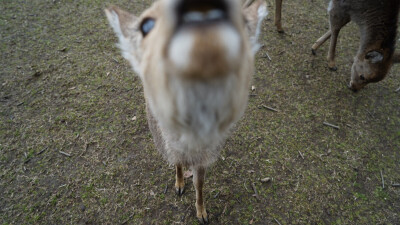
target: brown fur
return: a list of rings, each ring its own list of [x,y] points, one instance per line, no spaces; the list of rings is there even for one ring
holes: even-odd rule
[[[196,62],[192,64],[187,70],[182,73],[182,76],[188,79],[193,80],[206,80],[212,78],[218,78],[218,76],[224,76],[229,74],[228,68],[230,68],[227,61],[224,56],[224,50],[219,42],[219,38],[213,33],[209,29],[205,30],[197,30],[198,34],[198,39],[197,37],[194,43],[195,47],[192,52],[191,58]],[[211,56],[209,53],[210,49],[213,49],[213,53]],[[215,65],[211,66],[208,65]]]

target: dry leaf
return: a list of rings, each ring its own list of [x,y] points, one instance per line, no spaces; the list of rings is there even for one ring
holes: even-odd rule
[[[271,181],[271,178],[268,177],[266,178],[261,179],[261,182],[265,183]]]

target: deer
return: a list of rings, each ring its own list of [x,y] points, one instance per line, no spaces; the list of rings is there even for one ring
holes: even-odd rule
[[[282,18],[282,12],[281,14],[282,8],[282,1],[284,0],[275,0],[275,10],[274,25],[275,25],[278,32],[279,33],[284,33],[284,31],[282,27],[281,16]],[[244,4],[244,6],[250,5],[254,0],[247,0]]]
[[[240,0],[160,0],[155,2],[138,17],[116,6],[111,6],[105,9],[105,14],[119,41],[118,45],[122,52],[123,57],[129,61],[135,73],[139,76],[143,86],[148,123],[156,148],[169,163],[175,166],[175,192],[179,197],[184,193],[185,185],[183,174],[184,167],[193,172],[193,182],[196,194],[196,216],[202,225],[209,222],[204,199],[203,191],[206,169],[218,159],[221,147],[235,124],[242,116],[247,105],[250,83],[254,70],[254,55],[260,46],[257,42],[257,36],[260,32],[260,26],[267,13],[265,0],[255,0],[245,7]]]
[[[331,0],[328,7],[330,25],[330,29],[313,44],[311,52],[315,55],[317,49],[330,38],[330,44],[327,58],[328,60],[328,66],[331,70],[336,71],[335,54],[338,36],[341,28],[351,21],[353,21],[360,27],[360,44],[351,69],[351,80],[348,86],[351,90],[356,91],[364,87],[369,83],[374,83],[383,80],[393,64],[399,61],[397,55],[394,57],[399,7],[400,0]]]

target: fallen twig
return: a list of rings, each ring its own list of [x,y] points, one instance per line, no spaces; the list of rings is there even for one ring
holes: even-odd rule
[[[226,211],[227,205],[227,203],[226,203],[222,212],[222,215],[224,215]]]
[[[383,173],[381,169],[380,171],[381,178],[382,184],[382,189],[386,188],[385,187]]]
[[[262,105],[263,108],[276,112],[280,112],[278,110],[271,107],[265,106],[267,105]]]
[[[376,118],[374,116],[370,111],[366,110],[367,112],[370,116],[371,117],[374,119]]]
[[[168,190],[168,184],[167,182],[165,189],[164,190],[164,194],[166,194]]]
[[[299,150],[298,152],[303,160],[304,160],[304,156]]]
[[[68,157],[71,157],[71,155],[65,152],[61,151],[59,151],[59,153]]]
[[[339,126],[334,125],[327,122],[323,122],[324,125],[329,126],[336,129],[339,129]]]
[[[65,47],[62,48],[57,51],[64,52],[68,49]]]
[[[393,187],[400,187],[400,184],[396,183],[391,185]]]
[[[45,151],[46,151],[48,147],[43,148],[40,152],[39,152],[35,155],[40,155],[41,154]]]
[[[127,224],[129,221],[130,220],[133,218],[134,214],[133,212],[129,217],[129,218],[122,222],[121,225]]]
[[[268,58],[269,61],[273,61],[272,60],[268,53],[265,54],[265,55],[260,58]]]
[[[259,200],[260,198],[258,194],[258,192],[256,188],[255,183],[250,184],[252,185],[252,188],[255,194],[254,194],[257,199]]]
[[[400,91],[400,87],[396,89],[395,92],[399,92]]]
[[[280,225],[281,225],[281,224],[275,217],[274,220]]]

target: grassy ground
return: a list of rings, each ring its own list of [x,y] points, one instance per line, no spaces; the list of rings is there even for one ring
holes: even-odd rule
[[[195,195],[191,180],[187,180],[187,193],[182,197],[174,196],[174,169],[161,159],[154,147],[145,118],[143,91],[139,79],[133,74],[115,46],[116,39],[108,26],[102,9],[110,3],[99,0],[45,0],[39,1],[1,0],[0,11],[0,224],[197,224],[195,217]],[[310,46],[328,27],[325,0],[292,0],[284,2],[284,26],[286,34],[277,34],[271,20],[264,21],[261,42],[266,46],[257,54],[256,71],[253,81],[255,88],[245,115],[223,147],[221,157],[208,172],[205,187],[207,207],[211,224],[400,224],[400,188],[391,185],[400,182],[400,93],[394,91],[400,87],[399,66],[394,66],[386,80],[370,85],[356,94],[345,88],[350,78],[350,67],[358,45],[357,27],[352,23],[342,31],[338,46],[338,72],[328,71],[326,63],[327,44],[323,46],[315,57],[310,54]],[[149,6],[150,1],[134,1],[120,0],[115,3],[137,14]],[[327,122],[340,126],[338,130],[322,124]],[[279,112],[268,111],[262,105],[277,108]],[[254,197],[253,186],[258,191],[258,198]],[[260,182],[265,178],[270,178],[270,182]],[[381,173],[386,184],[383,189]],[[267,52],[272,61],[265,57]]]

